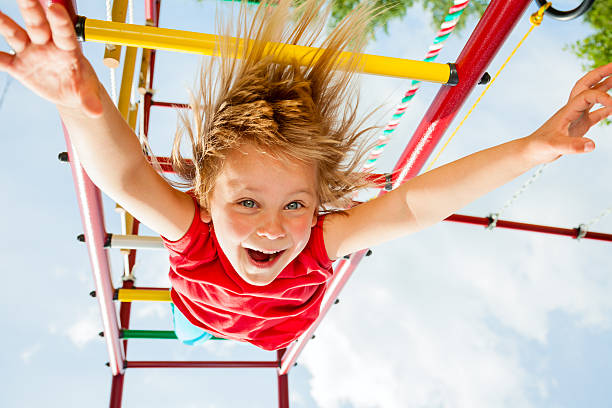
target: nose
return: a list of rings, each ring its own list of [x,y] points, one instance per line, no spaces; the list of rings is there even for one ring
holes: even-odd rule
[[[258,236],[272,240],[283,238],[286,234],[283,225],[281,217],[277,214],[271,214],[262,219],[256,231]]]

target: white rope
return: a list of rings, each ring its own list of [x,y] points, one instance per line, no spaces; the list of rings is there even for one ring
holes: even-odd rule
[[[110,86],[111,96],[112,100],[115,105],[117,104],[116,77],[116,70],[113,68],[109,68],[110,72]],[[112,21],[112,11],[111,0],[106,0],[106,13],[107,21]],[[107,43],[106,47],[111,50],[111,45]]]
[[[586,227],[589,228],[593,225],[597,223],[602,219],[609,215],[611,212],[612,214],[612,207],[610,207],[601,212],[601,213],[586,224]]]
[[[112,21],[112,11],[111,0],[106,0],[106,11],[107,21]]]
[[[585,237],[591,226],[597,223],[602,219],[611,213],[612,213],[612,207],[609,207],[603,211],[597,216],[587,223],[585,224],[580,224],[578,228],[578,236],[576,237],[577,241],[580,241],[580,239]]]
[[[150,155],[149,148],[148,150],[148,145],[146,142],[144,128],[144,117],[145,95],[141,93],[140,98],[140,102],[138,108],[138,136],[142,147],[145,154]]]
[[[133,0],[128,0],[128,23],[130,24],[134,24],[134,15],[133,4]],[[134,88],[133,84],[131,84],[130,89],[130,102],[133,106],[136,102],[136,98],[134,92]]]
[[[128,0],[128,8],[129,12],[128,17],[128,23],[130,24],[134,24],[134,15],[133,4],[133,0]]]
[[[487,229],[491,230],[496,227],[497,221],[503,212],[512,206],[516,201],[528,188],[532,184],[543,174],[544,170],[548,165],[548,162],[540,166],[536,171],[513,195],[504,205],[498,212],[490,214],[489,218],[491,221]]]
[[[112,100],[115,105],[117,105],[117,101],[116,80],[116,69],[114,68],[109,68],[110,70],[110,78],[111,96]]]
[[[548,162],[539,167],[533,175],[523,184],[519,190],[515,192],[513,196],[505,203],[501,210],[496,213],[499,216],[505,211],[513,205],[516,201],[528,188],[532,184],[543,174],[544,170],[548,165]]]
[[[6,74],[6,77],[3,89],[1,94],[0,95],[0,109],[2,108],[4,101],[10,85],[11,85],[12,81],[13,78],[8,74]]]
[[[487,228],[491,229],[495,228],[497,221],[503,212],[512,206],[515,201],[526,191],[529,186],[535,182],[543,173],[548,163],[544,163],[538,169],[505,204],[497,213],[493,213],[489,215],[491,222]],[[612,206],[611,206],[592,219],[587,223],[579,224],[579,234],[577,238],[579,240],[584,237],[589,229],[594,225],[610,214],[612,213]]]
[[[128,23],[130,24],[134,24],[133,2],[133,0],[128,0]],[[130,110],[132,110],[136,108],[136,98],[134,92],[134,88],[133,84],[131,84],[130,89]],[[107,4],[109,1],[107,0]]]

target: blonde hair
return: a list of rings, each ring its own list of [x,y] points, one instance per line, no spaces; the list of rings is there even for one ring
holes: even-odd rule
[[[209,209],[209,199],[227,154],[245,143],[250,143],[276,157],[315,164],[317,169],[317,192],[320,211],[350,206],[350,194],[371,185],[365,173],[359,171],[368,148],[366,135],[375,127],[362,128],[369,115],[357,121],[358,91],[352,81],[355,72],[359,72],[360,58],[367,41],[367,29],[375,11],[370,5],[359,6],[320,41],[321,34],[326,29],[330,8],[321,0],[306,0],[299,6],[291,8],[291,0],[280,0],[274,4],[264,1],[257,7],[251,20],[247,21],[247,3],[243,0],[240,6],[238,28],[235,34],[231,23],[225,23],[218,16],[219,34],[223,36],[216,51],[219,57],[211,57],[207,67],[200,70],[199,84],[191,95],[191,113],[181,114],[172,152],[172,161],[175,172],[185,181],[182,185],[193,189],[201,205]],[[281,52],[286,44],[321,47],[304,66],[296,61],[275,62],[271,56]],[[188,161],[181,154],[181,141],[185,135],[191,143],[193,161]],[[232,57],[238,53],[238,42],[229,41],[229,36],[238,38],[248,45],[240,60]],[[336,61],[344,50],[352,53],[341,69],[337,70]]]

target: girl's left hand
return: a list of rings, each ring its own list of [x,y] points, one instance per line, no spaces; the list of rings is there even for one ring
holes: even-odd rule
[[[563,155],[590,152],[596,147],[591,139],[583,137],[591,127],[612,114],[612,97],[607,93],[612,87],[612,62],[588,73],[578,81],[571,91],[568,103],[555,114],[535,132],[526,138],[528,142],[527,150],[530,157],[538,163],[546,163],[554,161]],[[603,107],[590,112],[592,107],[600,103]]]

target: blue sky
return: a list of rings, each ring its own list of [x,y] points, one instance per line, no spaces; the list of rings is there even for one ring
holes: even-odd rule
[[[375,254],[364,261],[319,329],[290,375],[291,406],[296,408],[435,407],[574,407],[610,405],[612,278],[609,268],[610,244],[503,230],[488,231],[472,226],[443,223],[410,236],[372,249]],[[97,303],[87,295],[94,288],[85,247],[74,239],[82,231],[69,166],[57,161],[57,153],[66,150],[56,109],[13,81],[0,112],[4,172],[0,176],[3,198],[0,208],[0,252],[5,289],[1,298],[0,318],[4,326],[1,351],[0,406],[7,407],[40,406],[108,406],[110,378],[105,345],[97,335],[101,328]],[[532,34],[441,157],[438,166],[471,153],[531,133],[565,102],[573,83],[583,74],[580,62],[563,47],[589,33],[583,23],[546,20]],[[609,162],[612,152],[609,127],[597,127],[590,132],[598,147],[592,154],[562,158],[550,165],[540,179],[505,214],[506,219],[572,228],[593,218],[612,204]],[[127,372],[123,401],[125,407],[182,407],[276,406],[276,378],[273,370],[133,370]],[[248,345],[217,341],[196,349],[170,341],[131,341],[128,351],[129,360],[268,359],[274,356]],[[428,15],[416,7],[370,45],[369,53],[421,59],[435,34]],[[184,101],[197,69],[198,57],[160,52],[157,60],[155,84],[157,100]],[[215,3],[178,0],[162,4],[161,26],[212,33]],[[437,85],[424,84],[378,164],[382,172],[390,169],[437,91]],[[362,76],[361,83],[364,109],[388,100],[389,113],[400,100],[410,81]],[[500,208],[534,171],[530,172],[467,206],[460,213],[484,217]],[[141,253],[135,270],[139,285],[167,285],[167,261],[163,252]],[[168,305],[136,304],[133,309],[132,328],[171,329]],[[160,155],[167,151],[177,119],[171,110],[153,109],[151,144]],[[438,61],[454,61],[476,21],[469,21],[466,31],[450,38]],[[529,26],[526,14],[488,70],[494,73]],[[85,43],[84,49],[105,85],[109,85],[109,72],[102,64],[102,45]],[[105,20],[104,2],[80,2],[80,14]],[[106,224],[109,232],[120,232],[119,217],[106,200]],[[21,22],[14,1],[0,0],[1,10]],[[120,284],[121,258],[112,253],[114,284]],[[612,216],[593,226],[594,231],[612,232]],[[456,119],[453,128],[478,95],[474,93]],[[143,21],[142,5],[135,5],[135,22]],[[7,78],[0,74],[0,87]]]

